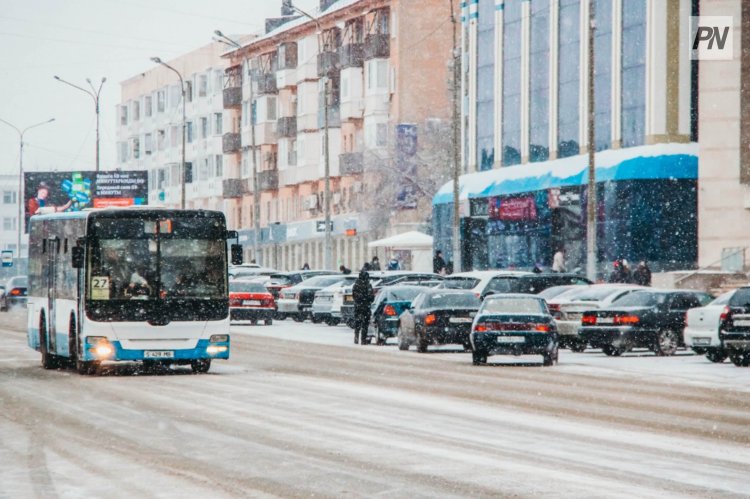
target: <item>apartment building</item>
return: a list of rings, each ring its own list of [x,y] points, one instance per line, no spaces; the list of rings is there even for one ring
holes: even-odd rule
[[[450,137],[451,99],[448,76],[452,50],[451,3],[444,0],[322,0],[310,19],[292,12],[288,2],[283,2],[282,19],[270,25],[269,32],[225,54],[229,63],[224,91],[225,123],[223,142],[225,173],[223,192],[248,252],[254,243],[256,216],[260,226],[258,255],[246,255],[276,268],[298,268],[305,263],[321,269],[324,263],[324,129],[327,120],[334,266],[358,268],[372,256],[366,243],[383,236],[410,230],[430,219],[430,197],[444,179],[451,162]],[[259,189],[258,212],[254,209],[253,154],[257,163]],[[252,148],[252,125],[256,147]]]
[[[598,259],[600,276],[607,274],[614,259],[648,260],[656,271],[694,267],[697,259],[697,203],[698,145],[697,66],[690,58],[690,16],[697,8],[697,0],[470,0],[462,5],[462,90],[461,156],[465,174],[461,179],[461,269],[530,268],[537,264],[549,266],[557,249],[566,249],[569,269],[585,266],[588,149],[596,150]],[[452,259],[452,186],[446,183],[433,200],[435,245]],[[594,88],[594,144],[588,144],[589,84]],[[589,60],[588,23],[594,22],[594,60]],[[593,83],[587,75],[590,61],[594,68]]]
[[[126,170],[149,170],[149,204],[176,207],[181,205],[181,184],[180,169],[182,149],[182,91],[178,75],[167,67],[157,65],[151,69],[121,82],[121,100],[117,111],[118,168]],[[221,180],[225,177],[222,136],[226,128],[223,103],[224,72],[229,62],[220,56],[225,49],[222,44],[212,43],[167,62],[181,74],[185,82],[186,104],[186,135],[185,156],[186,208],[225,209]]]
[[[18,188],[19,179],[17,175],[0,175],[0,249],[5,250],[12,250],[16,254],[18,239]],[[22,240],[22,252],[26,253],[28,237],[24,234]]]

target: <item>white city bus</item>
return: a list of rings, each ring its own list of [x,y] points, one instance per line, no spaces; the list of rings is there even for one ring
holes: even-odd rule
[[[230,351],[228,294],[227,289],[227,239],[237,234],[226,230],[225,216],[221,212],[137,207],[95,210],[34,216],[29,221],[28,345],[41,353],[42,366],[48,370],[70,362],[82,374],[95,372],[102,361],[142,361],[147,368],[171,364],[190,365],[194,372],[208,372],[212,359],[228,359]],[[232,259],[241,264],[241,246],[232,245]]]

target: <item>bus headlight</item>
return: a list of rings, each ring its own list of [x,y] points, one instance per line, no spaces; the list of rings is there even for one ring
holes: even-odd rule
[[[206,350],[209,355],[213,355],[226,352],[228,348],[227,346],[221,345],[209,345]]]
[[[114,352],[114,348],[106,337],[86,337],[86,342],[89,346],[88,350],[98,357],[101,358],[110,357]]]
[[[229,341],[229,335],[224,334],[220,334],[218,335],[214,335],[210,336],[209,341],[211,343],[224,343]]]

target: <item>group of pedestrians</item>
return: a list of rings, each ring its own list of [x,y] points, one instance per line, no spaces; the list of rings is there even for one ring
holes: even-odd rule
[[[611,283],[624,283],[635,284],[643,286],[650,286],[652,279],[652,273],[646,261],[640,261],[634,270],[631,270],[627,260],[619,257],[613,264],[613,270],[610,275],[608,281]]]

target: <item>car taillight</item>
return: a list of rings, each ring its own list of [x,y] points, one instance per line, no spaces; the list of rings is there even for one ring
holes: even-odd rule
[[[474,326],[474,331],[477,332],[487,332],[489,329],[486,324],[478,324]]]
[[[10,292],[10,295],[13,296],[18,296],[22,295],[22,291],[21,290],[17,288],[13,288]]]
[[[265,298],[261,299],[261,307],[274,307],[275,303],[274,304],[274,300],[271,296],[271,298]]]
[[[437,320],[437,316],[436,318],[435,314],[430,314],[425,317],[425,325],[433,325]]]
[[[725,321],[731,318],[731,309],[729,306],[725,306],[720,315],[720,319],[721,321]]]
[[[549,332],[551,327],[547,324],[535,324],[537,325],[533,325],[533,331],[542,332]]]
[[[628,315],[630,316],[614,316],[614,324],[625,325],[637,324],[641,319],[637,316]]]
[[[588,315],[584,314],[582,317],[582,325],[596,325],[597,321],[597,319],[595,315]]]
[[[397,315],[397,313],[395,309],[392,305],[386,305],[383,312],[385,316],[390,316],[392,317]]]

